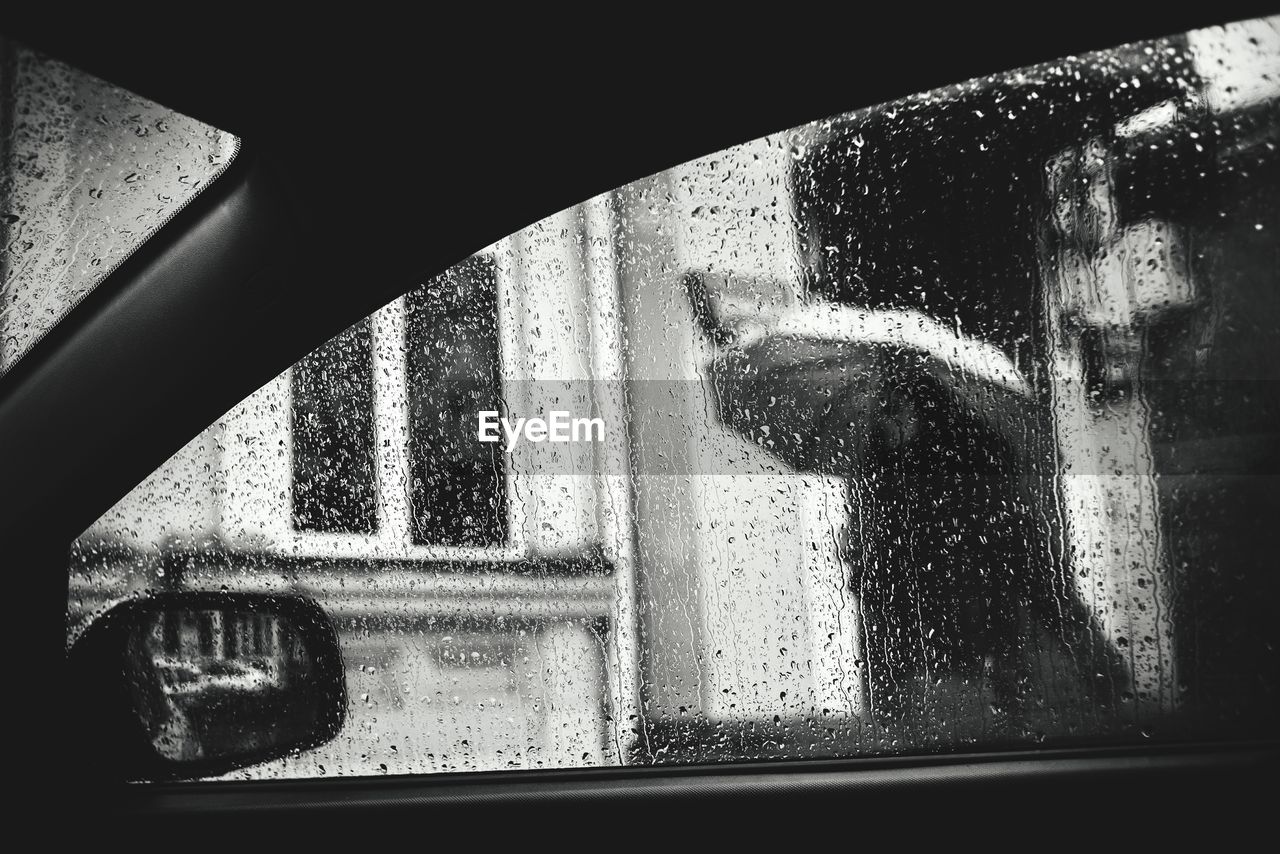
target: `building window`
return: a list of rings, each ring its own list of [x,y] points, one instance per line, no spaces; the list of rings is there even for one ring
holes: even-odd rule
[[[495,263],[490,256],[474,256],[406,296],[406,359],[410,430],[412,536],[416,544],[478,547],[504,544],[508,533],[506,477],[499,444],[477,442],[477,420],[480,410],[502,410]]]
[[[372,534],[377,528],[377,504],[371,326],[368,319],[346,330],[300,361],[292,371],[293,527],[299,531],[337,532]]]

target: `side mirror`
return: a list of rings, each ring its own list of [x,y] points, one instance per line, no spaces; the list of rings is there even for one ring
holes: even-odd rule
[[[295,596],[210,592],[164,592],[118,605],[94,622],[69,651],[69,691],[80,700],[71,711],[77,733],[83,738],[87,773],[119,780],[162,780],[215,775],[322,744],[338,734],[346,715],[345,677],[335,629],[321,608],[313,601]]]

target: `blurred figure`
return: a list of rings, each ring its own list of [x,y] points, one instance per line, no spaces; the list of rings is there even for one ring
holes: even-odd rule
[[[1129,681],[1125,665],[1061,567],[1052,496],[1036,478],[1037,463],[1053,430],[1020,371],[998,347],[951,329],[917,310],[861,309],[822,301],[773,300],[774,309],[735,312],[724,281],[693,273],[685,283],[699,326],[718,346],[710,371],[722,421],[800,471],[842,476],[852,517],[842,550],[861,609],[862,645],[873,716],[889,730],[918,731],[925,693],[940,682],[960,678],[990,692],[994,728],[999,732],[1026,725],[1024,704],[1045,634],[1077,668],[1093,704],[1110,707]],[[782,286],[754,283],[751,290],[779,292]]]
[[[1150,233],[1154,222],[1176,219],[1189,178],[1202,171],[1204,155],[1192,142],[1149,138],[1158,117],[1173,116],[1178,129],[1201,111],[1200,79],[1173,67],[1186,46],[1176,39],[1165,42],[1154,72],[1152,50],[1139,46],[1056,62],[819,122],[794,141],[791,175],[799,266],[795,283],[690,275],[685,282],[697,322],[716,347],[709,370],[724,423],[801,471],[837,475],[846,483],[851,523],[842,552],[858,602],[870,701],[875,719],[913,744],[937,726],[939,697],[962,698],[996,730],[1021,739],[1078,723],[1091,733],[1106,732],[1141,705],[1126,702],[1173,683],[1170,655],[1145,656],[1139,675],[1135,643],[1166,650],[1154,593],[1116,593],[1128,582],[1153,582],[1163,563],[1152,541],[1159,507],[1150,500],[1135,510],[1096,492],[1118,478],[1146,496],[1155,468],[1132,464],[1122,477],[1102,462],[1124,447],[1114,435],[1145,432],[1145,422],[1109,415],[1067,422],[1061,400],[1082,393],[1096,410],[1115,398],[1091,395],[1093,373],[1110,377],[1141,354],[1141,336],[1111,334],[1115,313],[1087,314],[1110,330],[1098,340],[1119,341],[1074,376],[1074,339],[1060,334],[1060,319],[1083,303],[1066,298],[1079,279],[1090,303],[1133,292],[1131,273],[1091,262],[1080,276],[1052,251],[1056,224],[1068,218],[1083,259],[1114,259],[1110,241]],[[1177,279],[1142,265],[1138,277],[1162,304],[1181,305]],[[1123,156],[1123,181],[1082,181],[1089,169]],[[1066,151],[1084,172],[1056,169]]]

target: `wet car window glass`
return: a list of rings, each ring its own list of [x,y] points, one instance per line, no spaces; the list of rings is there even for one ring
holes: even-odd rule
[[[297,777],[738,761],[1269,736],[1280,707],[1273,526],[1279,503],[1275,348],[1280,332],[1280,24],[1273,18],[1137,44],[986,78],[825,120],[716,153],[583,203],[525,229],[389,304],[245,399],[106,513],[72,548],[68,610],[71,639],[109,605],[160,590],[286,591],[312,598],[338,625],[349,704],[345,727],[330,743],[231,773],[238,777]]]
[[[0,375],[4,374],[123,260],[224,170],[236,155],[239,142],[236,138],[0,37]]]

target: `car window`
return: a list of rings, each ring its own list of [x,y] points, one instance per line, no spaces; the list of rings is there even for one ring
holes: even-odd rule
[[[144,241],[225,170],[238,152],[237,138],[70,67],[12,41],[0,37],[0,377]]]
[[[977,80],[827,119],[718,152],[579,204],[484,249],[342,332],[234,407],[134,489],[77,540],[69,556],[68,645],[109,606],[160,591],[215,590],[298,594],[314,600],[338,626],[349,702],[344,729],[329,743],[230,774],[272,778],[722,762],[1266,736],[1278,710],[1276,588],[1266,533],[1277,514],[1277,381],[1280,88],[1280,19],[1270,18],[1107,50]]]

